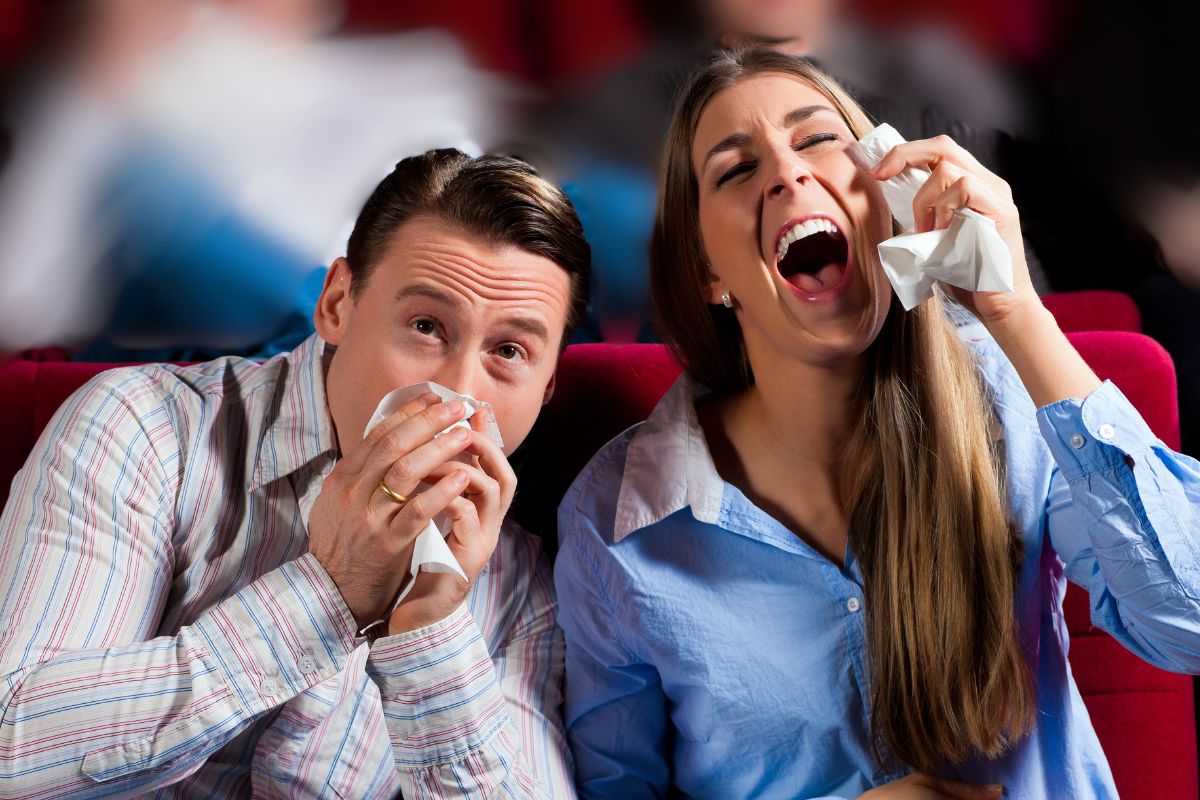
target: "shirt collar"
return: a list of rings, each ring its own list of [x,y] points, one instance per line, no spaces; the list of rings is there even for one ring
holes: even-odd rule
[[[614,539],[618,542],[634,531],[654,524],[688,506],[697,521],[718,525],[724,490],[724,482],[717,472],[695,409],[695,399],[707,392],[684,373],[679,377],[633,436],[627,450],[614,523]]]
[[[314,334],[288,354],[279,357],[278,375],[260,440],[250,491],[254,491],[309,464],[320,456],[336,451],[336,439],[328,406],[325,384],[326,369],[332,350],[318,335]]]

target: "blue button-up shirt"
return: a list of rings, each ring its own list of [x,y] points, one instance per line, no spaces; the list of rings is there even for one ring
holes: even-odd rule
[[[666,394],[648,420],[613,440],[583,470],[560,506],[556,583],[568,646],[566,715],[581,793],[586,797],[633,798],[679,792],[692,797],[853,797],[910,771],[892,758],[879,766],[871,750],[865,603],[861,574],[851,552],[842,567],[821,555],[718,475],[697,418],[694,384],[684,377]],[[983,338],[971,343],[992,392],[1007,468],[1009,509],[1025,540],[1016,611],[1023,648],[1036,681],[1036,730],[999,759],[965,763],[952,776],[975,783],[1003,783],[1008,797],[1117,797],[1110,771],[1067,662],[1068,635],[1061,608],[1067,578],[1090,592],[1093,622],[1141,657],[1165,670],[1200,672],[1200,464],[1165,447],[1115,386],[1106,382],[1085,400],[1069,399],[1037,409],[996,343]]]

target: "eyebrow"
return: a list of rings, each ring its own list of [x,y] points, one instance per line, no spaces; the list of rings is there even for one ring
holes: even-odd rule
[[[460,306],[464,303],[462,299],[451,294],[430,286],[419,284],[415,284],[406,287],[397,292],[394,300],[401,301],[410,297],[424,297],[447,305]]]
[[[415,284],[404,288],[397,292],[395,299],[399,301],[412,297],[422,297],[444,304],[461,308],[467,304],[462,298],[431,286],[420,284]],[[546,326],[540,321],[531,317],[515,316],[504,320],[497,328],[515,330],[545,340],[549,340],[549,332]]]
[[[794,127],[814,114],[822,111],[836,113],[829,106],[817,104],[795,109],[787,113],[782,119],[782,127],[789,128]],[[720,153],[740,147],[748,143],[752,137],[745,133],[734,133],[719,142],[709,150],[702,163],[702,169],[711,158]]]
[[[499,327],[513,329],[531,336],[545,340],[549,340],[549,333],[545,325],[540,321],[536,319],[528,317],[512,317],[504,321]]]

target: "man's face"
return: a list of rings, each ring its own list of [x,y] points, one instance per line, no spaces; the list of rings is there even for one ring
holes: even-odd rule
[[[343,453],[362,440],[364,428],[383,396],[396,388],[428,380],[491,404],[508,455],[526,437],[551,390],[571,294],[567,272],[549,259],[511,246],[494,246],[431,217],[417,217],[400,227],[367,281],[352,299],[348,264],[341,258],[330,268],[316,313],[317,332],[337,349],[327,375],[327,399]]]

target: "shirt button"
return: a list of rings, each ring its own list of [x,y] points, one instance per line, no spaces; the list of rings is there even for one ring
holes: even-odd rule
[[[1080,449],[1085,446],[1086,440],[1082,435],[1078,434],[1074,434],[1069,437],[1069,443],[1072,448]]]
[[[267,755],[264,759],[264,765],[265,769],[272,772],[276,770],[278,766],[278,757],[276,753],[272,752]]]
[[[263,693],[264,694],[270,696],[278,695],[280,692],[280,687],[279,683],[269,676],[262,681],[260,687]]]
[[[1116,432],[1114,427],[1110,424],[1105,423],[1100,426],[1098,430],[1099,437],[1107,441],[1114,438]]]
[[[317,671],[317,665],[315,660],[310,656],[303,656],[298,663],[300,670],[305,673],[311,673]]]
[[[850,597],[846,604],[846,607],[849,612],[854,613],[858,612],[861,607],[861,601],[856,597]]]

